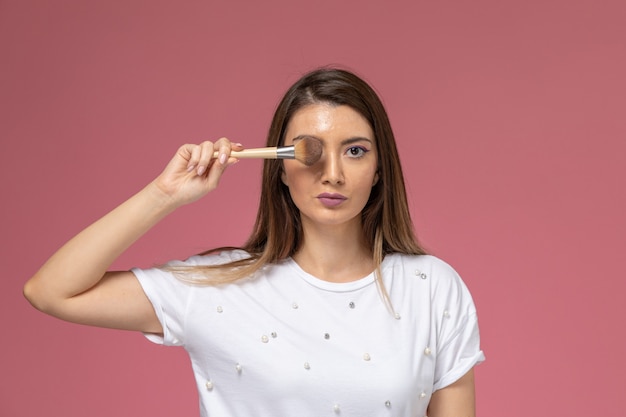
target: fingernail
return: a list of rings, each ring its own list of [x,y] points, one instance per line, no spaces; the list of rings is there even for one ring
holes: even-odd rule
[[[228,158],[226,154],[223,153],[219,155],[219,162],[223,165],[227,162]]]
[[[197,170],[197,175],[202,175],[204,173],[205,169],[205,167],[203,166],[199,166]]]
[[[193,165],[189,165],[187,168],[187,172],[190,172],[194,170],[195,166],[196,165],[191,164]]]

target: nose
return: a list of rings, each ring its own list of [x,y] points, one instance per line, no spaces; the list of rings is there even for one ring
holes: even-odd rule
[[[330,153],[325,155],[320,162],[322,163],[322,182],[328,184],[344,184],[344,176],[341,158],[338,154],[334,153]]]

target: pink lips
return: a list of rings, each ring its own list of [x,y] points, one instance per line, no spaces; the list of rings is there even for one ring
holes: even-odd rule
[[[338,193],[322,193],[317,196],[318,200],[326,207],[334,207],[339,205],[345,201],[348,198]]]

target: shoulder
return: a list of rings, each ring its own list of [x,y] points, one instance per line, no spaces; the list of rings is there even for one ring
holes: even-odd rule
[[[250,257],[249,253],[240,249],[234,249],[230,250],[227,250],[215,253],[195,255],[183,260],[176,260],[168,262],[165,266],[172,267],[190,267],[199,266],[218,265],[245,259]]]
[[[438,280],[445,280],[456,279],[460,276],[451,265],[439,258],[432,255],[412,255],[395,253],[387,256],[383,264],[383,268],[391,267],[395,269],[402,269],[409,275],[413,275],[423,279],[429,278],[434,278]]]
[[[461,277],[452,266],[440,258],[430,255],[416,255],[392,254],[387,257],[383,266],[383,275],[389,275],[389,279],[398,284],[399,279],[401,283],[401,286],[407,289],[411,288],[421,293],[425,290],[429,293],[432,300],[439,300],[444,299],[449,301],[454,299],[471,301],[471,296],[465,283]]]
[[[229,250],[218,253],[202,255],[195,255],[183,260],[173,260],[161,265],[151,267],[146,269],[138,268],[132,268],[131,270],[139,279],[142,284],[147,280],[155,282],[160,281],[162,285],[173,286],[182,286],[187,287],[189,283],[204,277],[206,266],[225,264],[231,262],[244,259],[250,256],[248,253],[242,250]]]

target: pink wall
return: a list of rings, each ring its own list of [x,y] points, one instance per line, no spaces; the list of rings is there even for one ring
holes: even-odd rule
[[[459,269],[476,298],[487,361],[477,369],[478,409],[480,416],[623,416],[626,403],[623,393],[626,344],[623,337],[626,285],[624,280],[626,144],[626,2],[593,0],[364,2],[351,0],[306,2],[283,1],[66,1],[6,0],[0,1],[0,230],[2,235],[0,309],[3,324],[0,363],[0,417],[194,416],[198,411],[190,367],[183,351],[154,346],[137,334],[69,325],[34,311],[20,295],[23,283],[61,243],[151,180],[181,143],[227,136],[250,147],[262,145],[273,108],[286,87],[304,71],[323,64],[340,63],[359,72],[377,88],[387,105],[402,152],[416,227],[427,248]],[[146,266],[218,245],[242,243],[255,218],[260,162],[247,160],[230,169],[218,193],[171,216],[121,258],[115,267]]]

